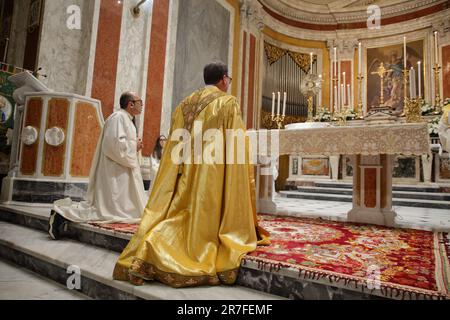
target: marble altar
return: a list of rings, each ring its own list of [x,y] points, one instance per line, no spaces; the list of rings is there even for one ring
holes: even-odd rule
[[[395,213],[392,207],[392,172],[394,156],[399,155],[421,157],[430,163],[431,155],[430,141],[427,123],[412,123],[410,124],[389,124],[365,126],[339,127],[282,130],[278,130],[279,142],[278,155],[328,156],[335,162],[338,155],[348,155],[351,159],[351,165],[353,169],[353,208],[348,213],[348,221],[389,226],[394,226]],[[264,204],[258,208],[266,213],[275,213],[271,209],[276,208],[272,197],[274,190],[271,182],[272,176],[260,176],[258,186],[258,202]],[[330,163],[331,167],[336,166],[336,163]]]

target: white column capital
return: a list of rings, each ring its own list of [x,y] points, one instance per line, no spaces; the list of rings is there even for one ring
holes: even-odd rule
[[[240,0],[241,22],[242,27],[254,32],[254,33],[259,34],[265,26],[264,19],[265,13],[261,4],[256,0]]]

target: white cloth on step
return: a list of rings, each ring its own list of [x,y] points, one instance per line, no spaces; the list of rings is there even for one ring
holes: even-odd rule
[[[121,109],[110,116],[105,122],[93,161],[90,173],[89,184],[85,201],[78,203],[74,202],[69,198],[54,202],[54,210],[70,221],[77,222],[118,223],[139,223],[146,204],[146,198],[137,152],[137,140],[136,129],[132,121],[131,115],[126,111]]]

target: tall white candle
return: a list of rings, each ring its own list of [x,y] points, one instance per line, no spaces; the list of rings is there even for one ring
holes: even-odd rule
[[[355,107],[353,97],[353,87],[350,87],[350,104],[353,111],[355,111]]]
[[[405,71],[407,67],[407,60],[406,62],[407,57],[406,42],[406,36],[404,36],[404,58],[403,56],[404,60],[404,67]]]
[[[350,84],[347,84],[347,96],[348,102],[347,104],[350,108],[351,102],[350,104],[351,100],[351,95],[350,88]]]
[[[438,57],[438,36],[437,38],[438,32],[436,31],[434,32],[434,36],[435,52],[435,63],[438,63],[439,58]]]
[[[287,115],[286,114],[286,104],[287,96],[287,92],[284,92],[284,96],[283,109],[283,116]]]
[[[275,107],[275,92],[273,92],[272,95],[272,113],[270,114],[274,115]]]
[[[362,46],[361,42],[359,42],[358,49],[359,53],[358,66],[358,72],[360,76],[362,73]]]
[[[415,75],[415,71],[413,67],[411,67],[410,70],[410,98],[412,99],[416,98],[416,90]]]
[[[280,115],[280,110],[281,98],[281,94],[282,93],[278,92],[278,96],[277,111],[277,115]]]
[[[313,54],[311,51],[310,56],[310,73],[313,74]]]
[[[337,68],[336,66],[337,72],[337,87],[338,91],[337,98],[337,104],[340,112],[342,104],[341,84],[342,80],[340,74],[340,63],[338,60],[337,64]]]
[[[421,71],[422,73],[421,65],[421,61],[418,61],[418,95],[420,99],[422,97],[421,86]]]
[[[345,93],[346,85],[346,72],[343,72],[343,84],[344,92],[342,100],[343,100],[343,105],[346,105],[347,103],[347,98]]]
[[[345,93],[344,86],[345,85],[341,84],[341,107],[340,109],[344,107],[345,105],[345,100],[344,102]]]
[[[334,47],[334,76],[337,77],[337,49],[338,48]]]
[[[337,92],[337,87],[335,84],[334,89],[334,106],[336,111],[338,111],[337,98],[338,97]]]

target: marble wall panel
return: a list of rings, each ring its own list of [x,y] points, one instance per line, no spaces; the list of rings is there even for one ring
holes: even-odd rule
[[[122,23],[118,61],[114,108],[118,110],[119,106],[120,95],[126,91],[132,91],[142,96],[145,88],[143,77],[144,71],[148,57],[148,50],[146,50],[149,23],[151,22],[150,16],[151,12],[151,3],[146,3],[141,8],[141,15],[137,18],[134,17],[130,8],[134,7],[138,2],[138,0],[123,0],[123,6]]]
[[[364,177],[364,198],[365,206],[368,208],[375,208],[377,200],[376,201],[377,185],[377,169],[375,168],[365,168],[364,171],[365,176]]]
[[[122,22],[123,6],[122,2],[113,0],[101,0],[100,11],[98,25],[97,38],[93,78],[92,89],[92,97],[98,99],[102,102],[102,113],[105,120],[114,110],[117,70]]]
[[[240,102],[241,112],[245,111],[244,110],[245,100],[245,89],[247,76],[246,72],[247,70],[247,66],[246,62],[247,62],[246,58],[247,46],[247,32],[243,31],[242,52],[242,60],[241,89],[241,95]]]
[[[89,48],[91,39],[95,1],[73,0],[61,0],[57,1],[46,1],[44,8],[42,28],[38,57],[38,67],[42,68],[42,74],[46,74],[48,78],[42,78],[43,83],[55,91],[73,93],[84,95],[86,91],[86,86],[90,52]],[[73,12],[67,13],[67,9],[73,5],[80,7],[81,29],[73,29],[69,28],[67,23]]]
[[[350,61],[341,61],[341,67],[340,65],[341,75],[341,84],[344,84],[344,79],[343,72],[345,72],[345,81],[346,85],[349,83],[352,91],[352,62]],[[351,97],[349,97],[342,103],[346,106],[352,103],[351,101]],[[347,87],[344,88],[345,92],[345,95],[348,96],[347,91]]]
[[[98,141],[100,137],[101,130],[100,121],[98,118],[95,106],[89,103],[80,102],[76,104],[75,111],[74,127],[72,145],[70,171],[70,175],[73,177],[88,177]]]
[[[255,96],[254,92],[255,86],[256,54],[256,39],[254,35],[250,33],[250,41],[249,48],[250,46],[249,59],[249,64],[248,71],[249,73],[248,92],[247,117],[247,129],[253,128],[254,124],[253,120],[254,110],[254,100]]]
[[[26,43],[27,33],[27,19],[24,19],[24,17],[28,16],[28,13],[31,0],[23,0],[19,1],[15,1],[14,4],[13,18],[11,28],[11,35],[9,44],[8,48],[7,63],[14,65],[18,67],[23,67],[24,56]]]
[[[228,10],[216,1],[206,0],[186,0],[180,2],[179,7],[178,28],[175,64],[175,72],[173,92],[173,100],[172,107],[175,108],[183,99],[194,91],[204,86],[203,71],[205,64],[212,61],[217,60],[227,63],[229,55],[230,31],[231,16]]]
[[[22,143],[21,159],[20,164],[20,170],[21,174],[26,175],[34,175],[36,171],[37,163],[39,140],[38,140],[33,144],[28,146]],[[26,114],[25,118],[24,127],[31,126],[35,128],[38,132],[38,136],[39,136],[43,106],[43,102],[42,98],[31,98],[28,102],[26,108]]]
[[[48,106],[46,130],[55,127],[61,128],[64,132],[66,137],[63,143],[59,146],[51,146],[44,142],[43,160],[42,173],[45,176],[61,177],[64,173],[65,155],[66,147],[68,122],[69,118],[69,110],[70,102],[66,99],[59,99],[55,98],[48,101]]]
[[[167,35],[168,31],[169,9],[169,1],[163,0],[157,0],[153,2],[153,9],[150,41],[150,50],[148,68],[147,87],[145,103],[145,108],[144,129],[143,138],[144,146],[142,151],[144,156],[150,156],[153,150],[156,141],[160,134],[162,105],[163,98],[164,82],[166,60]],[[180,1],[184,3],[188,1]]]

